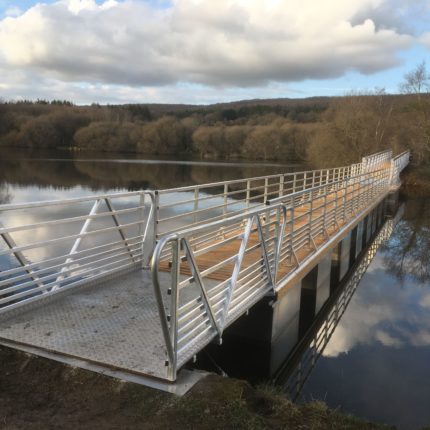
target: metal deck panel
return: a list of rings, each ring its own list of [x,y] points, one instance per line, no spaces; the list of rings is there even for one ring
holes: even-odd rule
[[[165,379],[167,374],[165,364],[165,350],[156,302],[148,273],[138,270],[88,288],[81,288],[64,295],[60,295],[49,303],[25,310],[19,314],[0,317],[0,338],[51,352],[79,358],[111,368]]]

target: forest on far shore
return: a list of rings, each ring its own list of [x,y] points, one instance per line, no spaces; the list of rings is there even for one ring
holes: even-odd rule
[[[297,99],[254,100],[205,106],[141,104],[76,106],[67,101],[24,101],[0,103],[0,147],[50,149],[68,149],[79,151],[131,152],[152,155],[176,155],[206,159],[250,159],[282,161],[307,161],[318,168],[355,162],[364,155],[391,147],[395,152],[411,149],[414,164],[427,164],[430,160],[430,77],[423,62],[406,76],[400,86],[403,94],[389,95],[382,89],[336,97]]]

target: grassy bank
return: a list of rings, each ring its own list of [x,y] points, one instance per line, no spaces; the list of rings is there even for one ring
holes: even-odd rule
[[[387,427],[368,423],[329,409],[323,404],[317,402],[300,406],[294,405],[279,393],[268,387],[253,388],[246,381],[210,376],[200,381],[188,394],[181,398],[134,384],[124,383],[114,379],[1,347],[0,352],[1,371],[0,376],[0,426],[3,430],[34,429],[119,429],[123,430],[132,429],[284,429],[382,429]]]

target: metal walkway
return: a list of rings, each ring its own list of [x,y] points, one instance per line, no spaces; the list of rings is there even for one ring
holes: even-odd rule
[[[91,288],[82,288],[72,294],[64,294],[44,305],[21,311],[14,316],[0,318],[0,331],[2,339],[36,347],[48,352],[55,352],[71,357],[84,359],[113,368],[127,370],[134,373],[161,377],[165,372],[165,353],[161,328],[155,300],[150,279],[141,271],[134,271],[119,278],[110,280]]]
[[[364,158],[361,163],[346,167],[255,178],[167,190],[121,193],[69,200],[0,206],[0,341],[68,357],[77,358],[106,367],[170,381],[176,380],[180,368],[214,338],[222,338],[223,330],[267,294],[279,294],[312,266],[320,254],[331,247],[399,183],[399,173],[408,164],[409,152],[393,158],[390,150]]]

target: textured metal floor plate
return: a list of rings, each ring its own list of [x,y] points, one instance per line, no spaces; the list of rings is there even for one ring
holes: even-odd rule
[[[51,302],[0,321],[0,338],[52,352],[80,358],[112,368],[165,379],[166,378],[165,351],[156,303],[150,280],[142,271],[135,271],[114,279],[106,281],[100,285],[78,290],[62,296]]]

